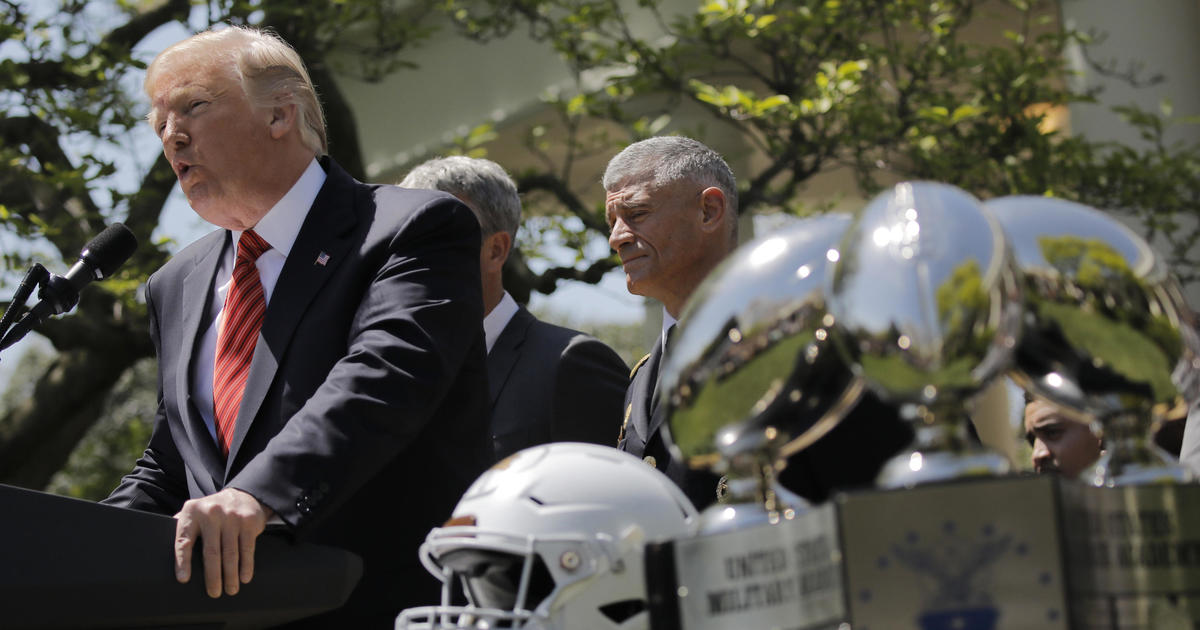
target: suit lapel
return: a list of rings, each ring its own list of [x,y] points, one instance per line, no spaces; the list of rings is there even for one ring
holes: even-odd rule
[[[224,475],[225,466],[215,441],[202,417],[196,409],[191,393],[191,384],[194,362],[202,335],[201,324],[207,319],[206,315],[211,308],[212,285],[224,250],[229,240],[227,231],[218,231],[207,237],[210,242],[206,251],[197,259],[196,264],[183,280],[181,335],[179,342],[187,345],[187,350],[181,353],[176,372],[177,399],[184,402],[182,413],[184,428],[196,452],[210,476],[212,485],[206,491],[215,491]]]
[[[251,424],[257,416],[278,370],[279,363],[292,341],[293,334],[308,307],[322,287],[346,258],[351,241],[349,235],[357,220],[353,210],[356,206],[354,180],[333,162],[329,161],[327,178],[305,220],[280,274],[268,305],[259,337],[257,341],[239,411],[226,468],[228,474]]]
[[[671,346],[671,339],[675,329],[675,325],[670,325],[665,334],[665,339],[660,338],[654,348],[660,353],[653,368],[651,396],[648,405],[648,412],[649,422],[646,440],[649,443],[665,419],[666,407],[659,404],[660,395],[659,388],[662,363],[665,352],[664,346]]]
[[[505,386],[513,368],[520,355],[520,349],[523,344],[530,326],[535,319],[524,307],[520,307],[502,331],[492,348],[487,357],[487,362],[490,404],[494,406]]]
[[[659,363],[662,357],[662,345],[660,339],[654,345],[648,358],[643,366],[638,371],[631,386],[632,395],[631,400],[632,407],[630,423],[643,448],[652,439],[652,432],[657,426],[652,422],[653,411],[656,406],[655,395],[657,387]]]

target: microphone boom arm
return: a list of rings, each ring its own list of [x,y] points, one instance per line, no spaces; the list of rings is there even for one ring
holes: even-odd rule
[[[7,337],[7,333],[17,319],[25,310],[25,306],[35,287],[44,285],[51,275],[41,263],[34,263],[27,271],[8,306],[0,319],[0,338]],[[9,346],[1,345],[0,350]]]

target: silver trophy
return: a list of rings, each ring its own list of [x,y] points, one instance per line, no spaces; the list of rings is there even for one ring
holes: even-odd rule
[[[882,399],[898,406],[902,417],[913,423],[915,439],[911,449],[887,461],[877,480],[879,487],[896,488],[967,476],[1005,474],[1012,466],[1005,456],[969,444],[966,439],[967,399],[1007,369],[1020,329],[1019,274],[1007,249],[1004,233],[973,196],[953,186],[930,182],[905,182],[877,196],[859,214],[845,235],[840,259],[833,270],[828,306],[836,321],[834,331],[838,346],[854,369]]]
[[[693,468],[704,468],[726,476],[727,496],[701,516],[702,533],[713,533],[791,517],[805,502],[776,484],[775,477],[787,458],[828,432],[856,402],[863,387],[830,345],[829,330],[833,320],[826,310],[824,290],[829,263],[837,258],[836,244],[850,221],[848,216],[832,214],[806,220],[742,246],[704,281],[686,306],[666,358],[660,388],[668,411],[667,422],[676,455]]]
[[[1032,392],[1066,408],[1095,417],[1103,427],[1106,451],[1092,471],[1083,473],[1084,480],[1099,486],[1129,485],[1190,480],[1190,473],[1154,444],[1150,437],[1157,421],[1184,408],[1185,398],[1193,398],[1200,363],[1194,315],[1186,305],[1177,284],[1162,261],[1142,238],[1111,216],[1075,202],[1036,196],[1015,196],[993,199],[984,205],[1004,227],[1025,280],[1024,337],[1016,353],[1014,379]]]

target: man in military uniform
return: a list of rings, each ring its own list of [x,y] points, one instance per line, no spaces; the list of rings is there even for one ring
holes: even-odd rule
[[[685,303],[704,278],[736,247],[738,202],[735,179],[728,165],[718,154],[697,141],[682,137],[655,137],[630,145],[610,161],[603,178],[610,246],[620,255],[629,292],[658,299],[664,306],[663,333],[635,370],[625,400],[625,417],[617,448],[641,457],[674,480],[700,510],[717,500],[717,477],[705,471],[693,471],[671,456],[663,427],[667,410],[659,404],[659,370],[668,346],[668,335]],[[787,489],[814,503],[825,501],[834,490],[870,486],[884,462],[911,441],[913,433],[894,408],[868,391],[844,420],[809,448],[791,457],[777,479]]]
[[[629,292],[656,299],[663,304],[663,330],[648,356],[636,366],[625,399],[625,416],[617,448],[643,458],[681,486],[697,508],[702,509],[717,499],[717,477],[707,472],[688,470],[684,463],[671,457],[662,428],[666,409],[659,405],[659,372],[669,333],[687,300],[700,283],[737,245],[737,188],[732,171],[720,155],[694,139],[673,136],[649,138],[631,145],[610,160],[602,180],[606,193],[606,218],[610,229],[609,244],[621,259]]]

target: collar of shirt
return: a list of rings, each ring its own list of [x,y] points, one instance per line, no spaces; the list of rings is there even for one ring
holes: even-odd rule
[[[268,212],[252,229],[272,247],[260,257],[258,264],[265,300],[269,303],[277,279],[310,209],[327,177],[319,162],[314,158],[295,184]],[[226,257],[227,269],[232,273],[235,254],[232,247]],[[231,231],[233,243],[238,244],[242,231]],[[219,295],[223,303],[224,295]]]
[[[490,353],[496,341],[506,326],[517,312],[519,307],[513,298],[505,291],[501,300],[483,320],[487,353]]]
[[[662,345],[662,350],[665,354],[668,333],[672,327],[676,325],[677,320],[668,313],[664,306],[662,313],[662,328],[660,338],[660,342]]]
[[[286,258],[311,207],[327,176],[315,157],[300,177],[292,187],[268,212],[254,227],[255,232],[270,244],[272,248]],[[242,231],[232,231],[233,241],[237,243]]]

